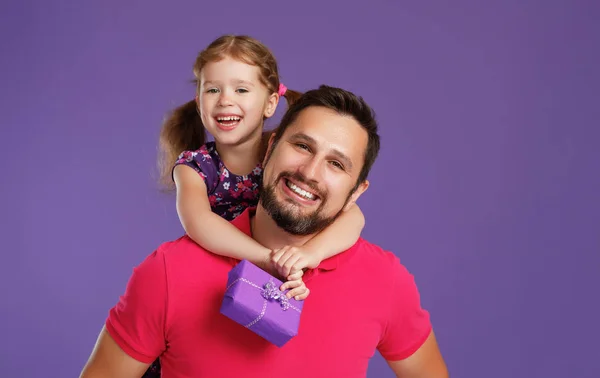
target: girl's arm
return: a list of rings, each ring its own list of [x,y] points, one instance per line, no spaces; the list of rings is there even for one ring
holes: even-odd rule
[[[194,170],[184,165],[176,165],[173,175],[176,186],[176,205],[178,216],[187,235],[198,244],[210,252],[220,255],[235,258],[240,260],[245,259],[264,269],[269,267],[270,250],[259,243],[238,229],[227,220],[212,212],[208,198],[206,184],[200,175]]]
[[[358,205],[354,204],[351,208],[341,214],[338,219],[310,240],[304,246],[307,252],[316,256],[317,264],[313,267],[316,267],[321,261],[338,254],[348,249],[354,245],[360,236],[365,224],[365,219],[363,214]]]
[[[294,274],[305,268],[315,268],[319,265],[321,261],[338,254],[348,249],[354,245],[360,236],[365,224],[365,219],[363,213],[355,203],[351,208],[341,214],[339,218],[301,247],[289,247],[272,254],[271,260],[280,274],[284,277],[288,277],[292,274]]]

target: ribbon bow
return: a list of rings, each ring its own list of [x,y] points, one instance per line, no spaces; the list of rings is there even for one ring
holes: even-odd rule
[[[278,301],[285,312],[290,306],[289,300],[285,294],[281,291],[271,282],[266,282],[263,286],[261,293],[264,298],[268,300],[272,299]]]

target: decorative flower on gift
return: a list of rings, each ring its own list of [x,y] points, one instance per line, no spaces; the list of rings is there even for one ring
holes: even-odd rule
[[[290,307],[289,300],[285,294],[276,287],[274,283],[269,281],[263,285],[262,295],[265,299],[270,300],[272,299],[278,301],[281,305],[282,309],[285,311]]]

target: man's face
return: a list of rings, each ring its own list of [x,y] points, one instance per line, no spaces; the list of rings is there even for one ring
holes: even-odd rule
[[[356,191],[352,192],[364,162],[364,156],[367,146],[368,134],[354,118],[341,115],[334,111],[323,107],[310,107],[301,111],[294,122],[288,127],[274,147],[271,143],[265,159],[262,191],[260,197],[260,204],[282,229],[294,235],[309,235],[319,232],[333,222],[343,210],[349,208],[368,187],[368,181],[361,183]]]

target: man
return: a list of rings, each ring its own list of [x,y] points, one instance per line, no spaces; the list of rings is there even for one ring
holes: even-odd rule
[[[444,378],[449,375],[438,348],[427,311],[421,308],[418,292],[412,276],[393,254],[361,239],[350,249],[322,262],[317,268],[306,272],[304,280],[311,293],[305,302],[298,335],[280,349],[219,313],[229,271],[238,261],[207,252],[185,236],[161,246],[134,270],[125,294],[111,311],[92,354],[82,373],[83,378],[111,377],[118,378],[140,377],[155,359],[160,355],[163,377],[328,377],[365,377],[369,360],[377,348],[398,377]],[[379,151],[379,138],[372,110],[361,98],[341,89],[323,86],[307,93],[286,112],[277,131],[271,138],[264,165],[263,189],[257,209],[249,209],[232,222],[239,228],[273,251],[287,245],[300,246],[352,205],[368,187],[367,175]]]

